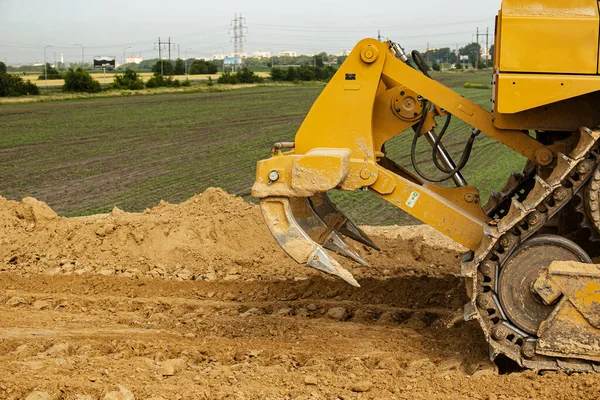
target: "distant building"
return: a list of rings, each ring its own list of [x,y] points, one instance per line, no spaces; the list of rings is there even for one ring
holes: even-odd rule
[[[282,50],[281,52],[280,50],[279,56],[296,57],[297,57],[297,53],[296,51]]]
[[[256,51],[252,53],[252,58],[260,58],[258,59],[265,58],[269,58],[271,57],[271,53],[270,52],[260,51]]]
[[[349,50],[344,50],[336,54],[335,55],[339,57],[342,56],[347,56],[351,53],[350,52]]]
[[[132,55],[125,58],[125,63],[127,64],[131,63],[140,64],[143,60],[144,59],[140,56],[136,56]]]

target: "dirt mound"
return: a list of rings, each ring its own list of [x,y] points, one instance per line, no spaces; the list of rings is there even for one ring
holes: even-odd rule
[[[142,213],[127,213],[115,208],[110,214],[73,218],[60,218],[45,204],[29,197],[18,202],[0,198],[0,329],[0,361],[6,373],[0,376],[0,399],[354,399],[597,399],[600,375],[548,373],[540,376],[530,372],[498,375],[488,360],[488,347],[476,323],[462,323],[462,305],[466,301],[463,281],[458,273],[461,248],[426,227],[369,227],[365,228],[383,250],[378,252],[357,246],[373,267],[362,268],[343,261],[361,282],[360,289],[291,261],[280,249],[265,227],[258,207],[217,189],[211,189],[178,205],[163,203]]]
[[[258,207],[219,189],[212,188],[180,204],[169,204],[164,202],[141,213],[129,213],[115,208],[111,213],[75,218],[59,217],[45,204],[29,197],[17,203],[0,197],[0,220],[3,228],[0,234],[0,260],[4,261],[3,269],[54,275],[97,273],[105,275],[122,274],[129,276],[163,276],[181,279],[287,279],[311,276],[318,273],[295,263],[284,254],[266,228]],[[414,233],[410,239],[379,235],[376,229],[369,229],[385,251],[378,253],[362,247],[363,255],[375,266],[372,270],[357,267],[344,260],[343,264],[353,271],[358,278],[428,273],[434,274],[458,273],[458,249],[446,246],[437,239],[430,244]],[[434,253],[425,250],[435,248]]]

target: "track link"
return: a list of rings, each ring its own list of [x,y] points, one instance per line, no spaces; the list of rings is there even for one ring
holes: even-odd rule
[[[600,157],[597,152],[600,131],[582,128],[578,145],[567,155],[559,153],[556,166],[548,178],[544,179],[527,169],[521,174],[512,177],[500,195],[496,195],[487,212],[495,218],[485,227],[484,238],[479,248],[474,252],[467,253],[463,259],[462,274],[467,278],[467,290],[471,301],[465,305],[465,320],[478,320],[490,346],[490,358],[493,360],[502,355],[516,362],[519,366],[535,370],[594,371],[600,372],[600,365],[584,360],[561,359],[537,355],[535,351],[537,337],[522,331],[510,322],[500,304],[497,289],[498,276],[504,261],[527,239],[536,233],[570,201],[577,195],[593,175],[600,161]],[[510,199],[511,205],[507,211],[499,209]]]

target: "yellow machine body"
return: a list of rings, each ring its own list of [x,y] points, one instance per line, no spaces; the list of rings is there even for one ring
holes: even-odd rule
[[[599,59],[599,38],[600,22],[598,2],[594,0],[577,0],[573,1],[551,0],[504,0],[498,18],[496,33],[496,50],[495,67],[498,72],[496,77],[495,112],[502,114],[513,114],[600,90]]]
[[[561,1],[557,0],[504,0],[497,18],[492,98],[494,108],[489,111],[458,94],[409,64],[402,48],[390,41],[382,43],[370,38],[358,43],[315,102],[298,131],[294,143],[276,143],[270,158],[258,162],[252,195],[258,198],[268,227],[283,249],[296,261],[337,276],[356,286],[359,282],[325,250],[330,250],[366,265],[359,251],[344,241],[344,236],[377,249],[375,244],[331,203],[325,193],[330,190],[369,190],[471,250],[462,267],[471,301],[465,308],[465,315],[479,320],[495,356],[504,354],[521,365],[536,368],[585,370],[547,357],[573,357],[600,361],[600,351],[588,357],[554,342],[551,330],[567,320],[568,329],[583,325],[587,336],[580,343],[600,342],[599,315],[592,322],[589,309],[582,317],[578,291],[569,290],[583,269],[552,269],[545,275],[547,285],[571,280],[555,292],[567,296],[573,307],[559,307],[562,316],[554,316],[541,326],[540,337],[514,327],[500,311],[498,300],[489,296],[497,290],[498,272],[529,236],[547,224],[570,200],[583,191],[594,172],[600,180],[600,155],[598,148],[600,116],[599,32],[600,26],[598,2],[594,0]],[[453,188],[437,185],[402,167],[386,157],[384,145],[390,139],[406,132],[435,141],[436,120],[450,114],[472,126],[474,136],[481,132],[527,158],[535,176],[529,175],[529,186],[521,188],[519,178],[509,182],[515,191],[500,199],[506,207],[496,213],[481,204],[478,188],[462,183]],[[600,291],[595,271],[585,291]],[[545,140],[557,131],[562,139],[557,141]],[[528,195],[518,198],[517,189]]]

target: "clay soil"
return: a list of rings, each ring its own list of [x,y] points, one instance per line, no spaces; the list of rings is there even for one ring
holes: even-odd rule
[[[487,346],[476,324],[461,322],[461,306],[466,300],[459,272],[460,248],[425,227],[367,228],[383,251],[377,252],[358,247],[372,267],[358,267],[342,261],[362,285],[360,289],[290,261],[274,242],[264,225],[258,207],[217,189],[211,189],[178,205],[163,203],[142,213],[127,213],[115,208],[110,214],[73,218],[58,217],[48,206],[29,197],[18,203],[0,198],[0,399],[514,399],[597,399],[600,395],[599,375],[519,372],[499,375],[488,360]]]

